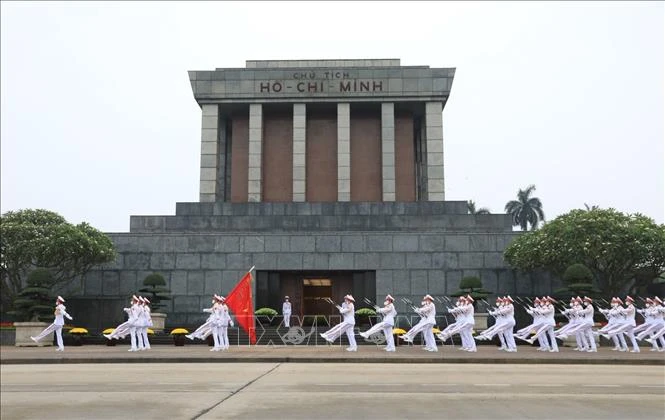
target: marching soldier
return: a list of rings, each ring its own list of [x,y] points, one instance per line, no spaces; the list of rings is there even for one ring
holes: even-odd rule
[[[35,337],[29,337],[36,343],[49,334],[55,332],[56,339],[58,347],[55,351],[64,351],[64,346],[62,336],[62,328],[64,324],[64,316],[70,320],[74,320],[66,311],[66,307],[62,304],[66,301],[60,296],[58,296],[55,303],[54,314],[55,318],[52,324],[50,325]]]
[[[135,295],[133,295],[130,301],[131,306],[128,308],[123,308],[123,311],[127,313],[128,317],[128,320],[116,327],[112,333],[103,335],[108,339],[120,339],[126,337],[129,333],[131,341],[131,347],[128,351],[132,352],[134,351],[138,351],[137,343],[136,328],[138,317],[140,310],[139,305],[139,298]]]
[[[336,306],[343,318],[342,322],[326,332],[319,335],[331,344],[344,333],[346,333],[349,342],[349,346],[346,350],[350,352],[354,352],[357,351],[357,347],[354,330],[355,324],[355,312],[354,305],[355,299],[350,295],[346,295],[344,298],[344,302],[342,306],[336,305]]]
[[[368,331],[359,333],[362,337],[366,338],[379,331],[383,331],[387,344],[384,350],[388,352],[395,352],[394,338],[392,332],[394,324],[394,319],[397,313],[394,307],[394,299],[389,293],[384,300],[384,305],[382,308],[375,306],[376,312],[382,314],[383,318],[382,321],[374,325]]]
[[[413,340],[417,334],[422,332],[425,343],[424,351],[425,350],[433,352],[437,352],[438,350],[434,337],[432,329],[437,321],[435,321],[436,311],[433,301],[433,297],[428,294],[423,298],[420,308],[415,308],[415,312],[421,316],[421,320],[406,333],[400,336],[405,342],[413,342]]]

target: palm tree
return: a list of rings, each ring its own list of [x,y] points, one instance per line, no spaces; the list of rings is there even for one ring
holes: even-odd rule
[[[534,185],[529,185],[526,190],[519,190],[517,194],[517,200],[513,200],[508,202],[505,207],[506,213],[511,215],[513,219],[513,225],[519,225],[523,231],[527,231],[527,225],[531,224],[531,230],[535,230],[537,227],[539,222],[546,220],[542,208],[542,204],[539,198],[531,197],[531,195],[536,189]]]
[[[598,205],[592,205],[591,208],[588,204],[584,203],[586,210],[586,211],[590,211],[597,210],[600,208]]]
[[[476,210],[476,205],[474,201],[470,199],[467,203],[467,208],[469,213],[472,214],[490,214],[490,212],[488,208],[483,207]]]

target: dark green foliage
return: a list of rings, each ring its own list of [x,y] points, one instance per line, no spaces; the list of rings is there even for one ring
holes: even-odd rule
[[[569,286],[576,283],[589,284],[593,282],[593,275],[590,269],[584,265],[579,263],[571,265],[567,268],[563,275],[563,279]]]
[[[47,321],[52,320],[55,306],[54,298],[51,294],[51,288],[55,280],[50,270],[39,268],[34,270],[28,275],[26,287],[20,291],[14,300],[14,310],[11,312],[16,315],[18,320],[27,321]]]
[[[455,297],[464,296],[470,295],[474,300],[478,300],[486,298],[492,292],[483,289],[482,280],[478,277],[472,276],[468,276],[463,278],[460,282],[459,288],[460,290],[451,294],[451,296]]]
[[[590,269],[597,287],[608,297],[643,291],[665,270],[665,226],[656,224],[652,219],[640,214],[625,214],[612,209],[592,209],[588,210],[573,210],[545,224],[541,229],[521,235],[505,249],[504,258],[514,268],[525,271],[543,269],[557,276],[563,276],[565,271],[573,264],[581,263]],[[571,283],[585,283],[580,280]]]
[[[158,273],[149,274],[143,281],[143,285],[146,286],[139,290],[140,293],[149,293],[148,299],[151,301],[150,305],[152,312],[159,312],[167,306],[160,302],[171,299],[170,295],[171,291],[166,287],[166,282],[163,276]]]
[[[55,285],[64,284],[88,272],[92,267],[113,261],[116,256],[114,245],[108,236],[84,222],[77,225],[70,224],[61,216],[54,212],[39,209],[35,210],[8,211],[0,217],[0,283],[3,308],[22,290],[28,273],[38,267],[45,268],[51,272]]]
[[[540,222],[545,220],[545,216],[542,207],[542,203],[539,198],[531,197],[531,195],[536,189],[534,185],[529,185],[526,190],[519,190],[517,196],[517,200],[513,200],[508,202],[505,207],[506,213],[512,216],[514,226],[519,225],[522,231],[527,231],[528,225],[531,225],[531,230],[535,230]]]
[[[271,308],[260,308],[255,311],[255,315],[258,316],[266,316],[270,317],[278,315],[277,311]]]

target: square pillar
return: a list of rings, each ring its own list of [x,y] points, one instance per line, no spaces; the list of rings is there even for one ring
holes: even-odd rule
[[[351,196],[350,162],[350,103],[337,103],[337,173],[338,183],[338,201],[350,201]]]
[[[262,141],[263,134],[262,119],[262,104],[250,104],[249,115],[249,133],[248,156],[248,202],[258,202],[262,201]]]
[[[396,197],[395,180],[395,124],[394,103],[381,103],[381,139],[382,161],[382,201],[395,201]]]
[[[306,199],[306,104],[294,104],[293,107],[293,202],[304,202]]]
[[[427,201],[444,201],[445,197],[444,184],[443,138],[442,125],[442,114],[443,104],[440,102],[427,102],[425,113],[425,131],[427,162]]]
[[[218,154],[219,148],[218,144],[219,134],[219,109],[217,104],[205,104],[201,106],[202,110],[201,152],[200,169],[200,202],[215,202],[217,190]]]

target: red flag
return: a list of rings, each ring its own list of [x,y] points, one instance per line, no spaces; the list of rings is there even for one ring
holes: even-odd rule
[[[252,297],[252,288],[251,284],[252,276],[249,271],[238,283],[231,292],[227,295],[225,303],[234,314],[239,325],[248,333],[251,345],[256,343],[255,324]]]

